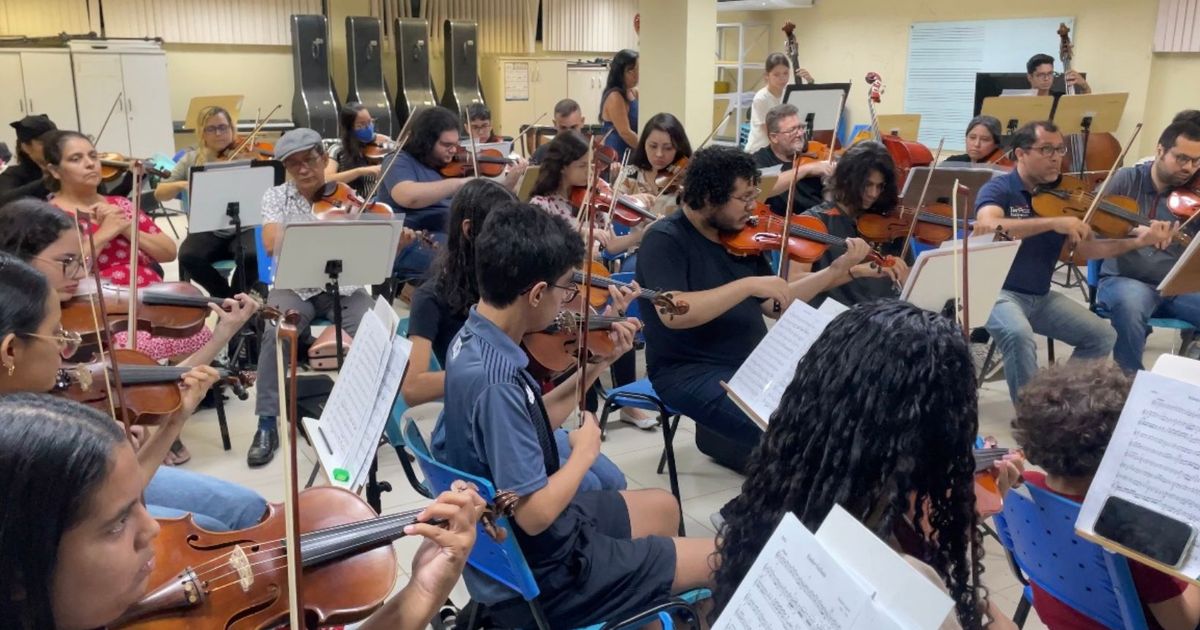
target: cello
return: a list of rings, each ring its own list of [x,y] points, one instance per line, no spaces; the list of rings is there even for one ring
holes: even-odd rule
[[[911,169],[918,166],[929,166],[933,161],[933,156],[928,148],[919,142],[905,140],[894,134],[880,134],[875,104],[880,102],[883,91],[882,77],[877,72],[869,72],[865,78],[870,87],[868,98],[868,107],[870,114],[870,132],[874,139],[885,147],[894,162],[898,187],[902,187]]]
[[[1119,159],[1122,149],[1120,142],[1109,132],[1096,133],[1088,132],[1085,127],[1084,133],[1070,134],[1066,137],[1068,151],[1064,159],[1064,171],[1077,173],[1080,179],[1085,179],[1094,185],[1102,174],[1110,171],[1114,164],[1120,165]],[[1057,33],[1060,38],[1060,48],[1059,55],[1063,68],[1064,74],[1072,70],[1071,64],[1073,60],[1073,44],[1069,38],[1070,28],[1061,22]],[[1067,85],[1065,94],[1069,96],[1077,93],[1074,85]]]

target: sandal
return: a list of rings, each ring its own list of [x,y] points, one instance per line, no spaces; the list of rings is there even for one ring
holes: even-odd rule
[[[190,453],[180,440],[177,439],[172,445],[168,454],[164,459],[163,463],[166,465],[177,466],[187,463],[191,458]]]

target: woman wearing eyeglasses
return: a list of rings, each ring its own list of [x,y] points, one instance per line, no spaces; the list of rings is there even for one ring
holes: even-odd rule
[[[173,468],[160,466],[180,432],[184,423],[216,379],[216,371],[206,365],[198,365],[186,374],[181,381],[183,402],[181,409],[159,425],[149,437],[139,430],[133,437],[139,444],[138,465],[146,480],[145,497],[153,515],[163,517],[177,517],[191,511],[199,525],[213,531],[242,529],[258,522],[266,511],[265,501],[253,491],[221,480]],[[62,332],[59,296],[45,275],[16,256],[0,251],[0,396],[20,392],[39,393],[51,391],[56,385],[63,356],[73,354],[79,343],[79,337]],[[32,261],[46,269],[62,270],[61,259],[39,256]]]
[[[381,172],[382,164],[366,156],[365,150],[373,145],[383,147],[390,143],[390,138],[376,132],[370,111],[360,103],[348,103],[342,107],[339,113],[339,120],[341,132],[340,144],[330,150],[328,163],[325,169],[325,181],[347,183],[361,197],[365,197],[375,186]]]
[[[208,232],[190,232],[179,247],[179,262],[182,279],[195,281],[213,297],[228,298],[238,293],[246,292],[258,282],[257,254],[253,227],[241,230],[241,260],[237,259],[236,235],[232,228]],[[235,128],[228,110],[214,105],[200,112],[196,129],[198,145],[190,150],[177,162],[168,179],[158,184],[154,191],[155,198],[161,203],[188,193],[191,167],[223,161],[219,156],[235,141]],[[236,260],[240,269],[233,275],[232,284],[212,265],[219,260]]]

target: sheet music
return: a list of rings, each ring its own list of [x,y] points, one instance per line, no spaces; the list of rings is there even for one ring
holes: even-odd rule
[[[758,630],[765,628],[840,630],[927,630],[938,628],[953,608],[953,601],[935,584],[923,576],[904,559],[839,506],[835,505],[816,534],[812,534],[790,511],[786,513],[714,626],[713,630]]]
[[[1157,290],[1165,297],[1200,291],[1200,253],[1200,236],[1194,238],[1173,267],[1158,285]]]
[[[737,371],[728,384],[730,389],[757,416],[764,427],[773,412],[778,406],[784,391],[793,378],[799,361],[835,316],[825,311],[819,311],[803,301],[796,300],[788,308]]]
[[[326,447],[334,462],[347,462],[350,454],[356,451],[357,445],[369,425],[372,411],[383,375],[383,367],[388,358],[391,339],[395,329],[388,330],[372,310],[363,315],[354,339],[352,351],[348,353],[320,420],[320,439],[313,437],[319,451],[322,446]]]
[[[351,488],[357,488],[365,485],[374,453],[392,410],[398,392],[411,354],[412,342],[404,336],[397,335],[392,338],[390,351],[382,376],[382,380],[374,401],[367,430],[363,432],[357,449],[346,462],[350,464],[358,463],[359,469],[352,479]]]
[[[1143,371],[1138,374],[1098,471],[1091,485],[1076,522],[1076,528],[1090,534],[1094,533],[1094,524],[1107,498],[1116,496],[1177,519],[1194,527],[1200,526],[1200,445],[1200,387],[1159,374]],[[1193,545],[1179,571],[1194,579],[1200,577],[1200,556]]]

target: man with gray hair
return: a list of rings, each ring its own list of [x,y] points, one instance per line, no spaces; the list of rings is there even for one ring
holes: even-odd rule
[[[771,196],[766,202],[773,212],[781,216],[785,214],[789,187],[795,185],[793,212],[800,213],[823,202],[823,180],[832,175],[834,166],[824,160],[803,165],[793,171],[792,166],[794,157],[807,149],[806,123],[800,119],[798,109],[793,105],[784,103],[771,108],[765,116],[768,144],[753,154],[756,165],[761,169],[777,167],[783,169],[771,190]]]

